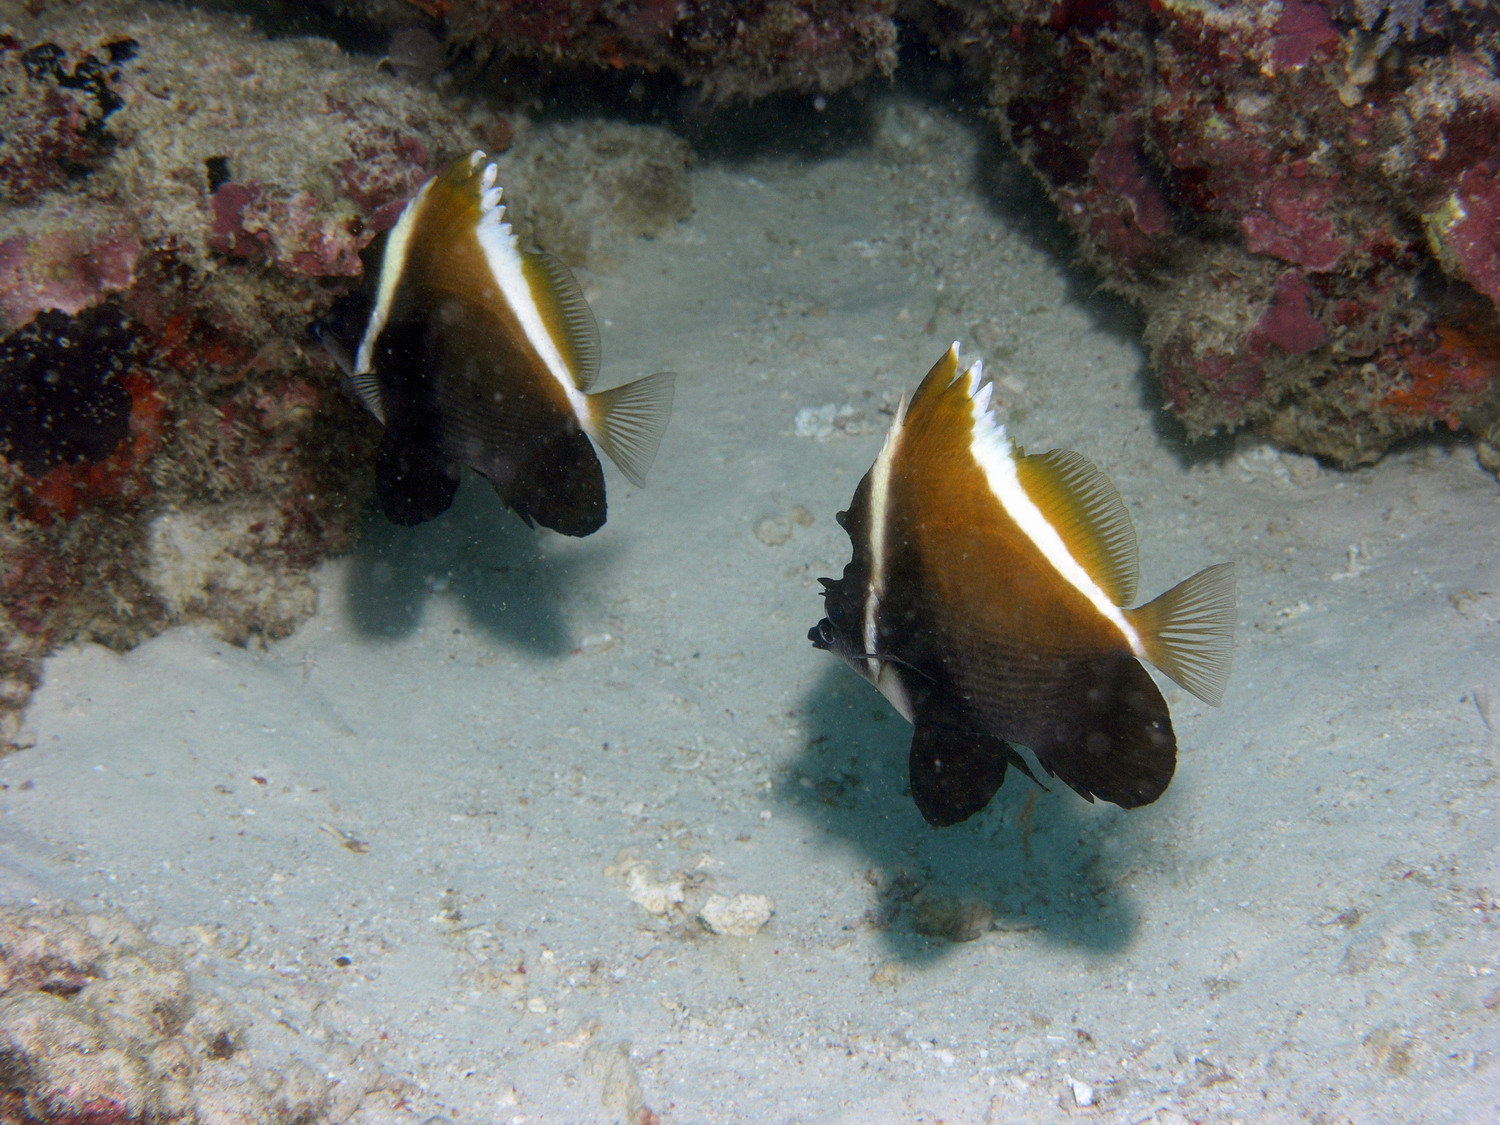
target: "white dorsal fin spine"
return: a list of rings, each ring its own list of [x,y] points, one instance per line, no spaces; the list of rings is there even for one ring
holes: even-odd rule
[[[1125,612],[1141,638],[1144,657],[1174,681],[1205,702],[1215,706],[1221,703],[1230,671],[1237,614],[1236,583],[1232,563],[1221,563],[1198,572],[1147,604]]]
[[[1029,496],[1056,530],[1072,555],[1117,606],[1129,606],[1136,598],[1139,579],[1139,557],[1137,539],[1130,516],[1118,492],[1109,477],[1079,453],[1058,448],[1042,454],[1018,457],[1017,475]]]
[[[977,409],[978,382],[982,377],[982,369],[976,361],[963,373],[968,379],[966,387],[972,413],[971,452],[984,474],[994,497],[1020,530],[1027,536],[1062,579],[1079,591],[1097,611],[1116,627],[1137,657],[1145,654],[1135,627],[1112,597],[1073,553],[1048,514],[1030,494],[1020,471],[1022,456],[992,412]]]
[[[640,487],[654,459],[670,415],[674,394],[675,374],[660,372],[610,390],[594,393],[588,397],[589,433],[633,484]]]
[[[481,211],[475,234],[496,285],[546,371],[562,389],[581,424],[592,433],[596,427],[590,413],[587,389],[598,372],[600,352],[597,327],[571,272],[545,255],[522,251],[511,224],[504,221],[505,207],[499,203],[501,188],[485,185],[490,178],[490,164],[476,183]],[[553,338],[543,304],[554,305],[562,321],[563,341]],[[563,347],[576,358],[578,370],[574,370]]]

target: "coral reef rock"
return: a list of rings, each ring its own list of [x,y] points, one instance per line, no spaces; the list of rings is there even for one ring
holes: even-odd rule
[[[896,65],[895,0],[763,0],[751,4],[732,0],[640,0],[524,0],[413,0],[439,20],[450,50],[480,51],[488,55],[534,57],[554,64],[620,69],[630,67],[675,73],[688,82],[701,85],[712,98],[755,97],[782,91],[836,91],[874,74],[889,74]],[[375,24],[390,26],[414,21],[411,13],[394,13],[383,0],[353,0],[344,6]]]
[[[173,950],[152,942],[121,915],[29,906],[0,906],[0,1119],[18,1125],[225,1125],[251,1121],[267,1125],[323,1125],[347,1120],[371,1093],[399,1089],[399,1082],[370,1065],[314,1068],[301,1060],[277,1058],[274,1067],[257,1063],[253,1021],[195,985]]]
[[[1132,0],[1093,4],[940,0],[912,12],[931,40],[959,55],[984,82],[996,121],[1049,191],[1093,267],[1143,308],[1147,343],[1166,398],[1193,436],[1247,425],[1344,466],[1373,461],[1397,439],[1436,427],[1481,429],[1500,393],[1500,75],[1500,22],[1493,5],[1382,4],[1295,0],[1273,5]]]
[[[359,253],[434,168],[510,126],[494,119],[468,119],[426,92],[321,39],[268,40],[239,21],[178,6],[105,2],[11,6],[0,28],[0,132],[7,140],[0,174],[0,485],[11,516],[0,529],[0,746],[22,741],[21,709],[40,675],[39,660],[61,643],[82,638],[124,648],[177,621],[204,620],[235,641],[284,635],[313,609],[308,568],[351,541],[362,502],[370,427],[342,395],[329,363],[305,339],[305,325],[336,296],[333,281],[359,272]]]

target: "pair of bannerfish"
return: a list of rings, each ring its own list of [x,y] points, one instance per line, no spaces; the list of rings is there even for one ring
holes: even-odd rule
[[[978,361],[961,368],[955,343],[898,409],[882,450],[839,520],[853,542],[853,558],[838,580],[823,579],[826,616],[808,634],[814,645],[835,653],[878,688],[915,729],[909,760],[911,794],[928,823],[960,823],[990,803],[1011,765],[1037,780],[1015,744],[1028,748],[1042,768],[1083,795],[1131,808],[1157,800],[1173,776],[1177,748],[1167,704],[1142,659],[1209,704],[1221,701],[1229,669],[1237,601],[1231,563],[1211,566],[1136,609],[1138,550],[1131,518],[1111,481],[1084,457],[1064,449],[1026,456],[991,410],[991,388]],[[488,478],[504,503],[525,519],[573,536],[589,535],[606,521],[605,486],[594,442],[638,485],[653,460],[671,408],[674,376],[662,372],[608,391],[593,390],[601,359],[597,325],[574,278],[560,262],[521,247],[504,214],[495,166],[477,151],[423,186],[392,228],[367,249],[365,280],[314,327],[357,397],[386,427],[376,462],[377,491],[388,518],[416,525],[449,508],[465,464]]]

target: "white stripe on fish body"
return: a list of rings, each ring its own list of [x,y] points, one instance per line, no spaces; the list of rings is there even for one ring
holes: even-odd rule
[[[972,454],[984,473],[992,493],[1005,511],[1063,579],[1084,595],[1099,613],[1117,627],[1136,657],[1145,658],[1145,651],[1140,636],[1120,609],[1068,550],[1062,538],[1022,486],[1018,476],[1015,449],[1003,426],[990,411],[990,385],[978,386],[982,376],[982,363],[976,360],[964,373],[968,378],[973,427],[970,448]]]
[[[495,282],[517,318],[523,333],[537,353],[547,370],[562,388],[582,427],[592,437],[596,436],[588,396],[579,389],[575,373],[571,370],[546,325],[523,270],[523,260],[512,226],[503,220],[505,208],[500,201],[503,189],[493,186],[497,173],[494,165],[490,164],[484,171],[484,193],[481,199],[482,213],[476,234]]]
[[[371,373],[374,344],[385,326],[397,287],[404,272],[411,234],[417,214],[434,180],[428,180],[403,210],[388,236],[385,250],[380,266],[380,277],[377,295],[358,349],[352,374],[361,375]]]
[[[862,632],[867,677],[879,687],[882,662],[876,658],[878,635],[878,615],[885,584],[885,556],[891,470],[905,415],[906,399],[902,396],[884,444],[870,472],[869,531],[870,573],[865,598]]]

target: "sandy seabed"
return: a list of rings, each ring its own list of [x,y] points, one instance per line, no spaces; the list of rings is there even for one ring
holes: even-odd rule
[[[1153,396],[1131,315],[1061,257],[1044,218],[1006,195],[1023,185],[971,130],[926,107],[893,98],[875,110],[871,140],[824,158],[705,163],[692,173],[696,215],[589,285],[605,339],[605,384],[664,368],[680,372],[674,421],[645,490],[612,479],[610,523],[583,542],[529,531],[472,479],[447,517],[413,530],[371,518],[356,553],[321,570],[319,614],[289,641],[250,651],[181,629],[121,657],[91,646],[58,654],[29,717],[37,744],[0,762],[0,900],[121,910],[180,955],[198,985],[248,1013],[243,1045],[268,1067],[354,1058],[399,1080],[341,1111],[357,1122],[1056,1122],[1492,1122],[1500,1119],[1500,876],[1496,806],[1500,734],[1500,489],[1463,445],[1417,446],[1362,472],[1338,473],[1247,439],[1191,450]],[[1012,777],[990,809],[958,828],[930,830],[904,791],[908,728],[869,687],[804,639],[822,609],[816,577],[841,573],[850,545],[834,519],[876,454],[892,407],[954,339],[987,362],[1013,435],[1030,449],[1077,448],[1112,475],[1138,524],[1148,597],[1212,561],[1237,562],[1242,622],[1229,692],[1217,710],[1166,684],[1181,746],[1177,777],[1162,801],[1130,813]]]

